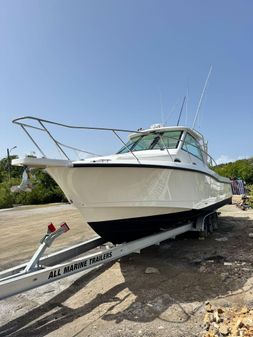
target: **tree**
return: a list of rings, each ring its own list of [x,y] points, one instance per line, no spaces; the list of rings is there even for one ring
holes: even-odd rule
[[[214,167],[214,171],[221,175],[229,178],[233,177],[242,179],[243,180],[248,184],[253,184],[253,158],[249,158],[251,159],[245,159],[225,164],[218,165]]]
[[[11,178],[9,178],[9,173],[5,166],[9,164],[8,163],[7,159],[2,159],[0,162],[0,208],[4,208],[11,207],[15,204],[39,204],[55,202],[59,202],[66,201],[64,194],[56,183],[44,170],[38,169],[32,171],[32,184],[34,185],[34,189],[30,192],[12,193],[10,190],[11,186],[18,185],[20,184],[23,171],[23,167],[12,167],[11,172]]]

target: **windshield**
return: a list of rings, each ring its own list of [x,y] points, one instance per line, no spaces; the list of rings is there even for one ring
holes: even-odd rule
[[[145,135],[140,135],[133,137],[127,142],[126,146],[122,147],[117,153],[118,154],[122,153],[126,153],[130,151],[141,151],[145,150],[158,149],[162,150],[166,148],[169,149],[175,149],[178,147],[182,132],[180,129],[176,131],[153,132]]]

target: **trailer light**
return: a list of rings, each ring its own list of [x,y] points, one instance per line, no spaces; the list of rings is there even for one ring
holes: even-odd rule
[[[64,232],[67,232],[70,228],[69,227],[66,223],[62,223],[61,226],[64,230]]]
[[[51,233],[56,231],[56,227],[52,224],[54,223],[50,223],[48,226],[48,232],[52,232]]]

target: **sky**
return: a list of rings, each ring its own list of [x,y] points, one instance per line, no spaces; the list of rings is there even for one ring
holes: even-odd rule
[[[12,123],[12,119],[23,116],[33,116],[68,124],[136,130],[141,127],[146,128],[155,123],[176,124],[183,98],[187,94],[187,102],[183,112],[180,124],[192,125],[202,90],[211,64],[212,71],[203,100],[196,126],[208,141],[210,153],[218,163],[253,156],[253,138],[252,134],[253,118],[252,104],[253,80],[253,19],[253,2],[249,0],[112,0],[0,0],[0,158],[5,157],[7,148],[12,149],[11,154],[25,155],[35,149],[22,130]],[[80,133],[76,136],[64,128],[55,132],[63,143],[102,153],[109,153],[120,148],[120,143],[115,144],[101,133],[91,137],[81,138]],[[40,144],[47,150],[47,142],[42,138]]]

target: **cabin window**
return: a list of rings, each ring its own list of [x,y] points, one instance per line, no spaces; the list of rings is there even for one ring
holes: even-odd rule
[[[130,151],[131,149],[131,152],[133,147],[141,138],[141,136],[136,136],[138,137],[134,137],[129,140],[126,144],[126,146],[124,146],[116,153],[118,154],[122,153],[126,153]]]
[[[141,151],[145,150],[158,149],[163,150],[164,148],[171,149],[175,149],[178,147],[181,137],[182,131],[166,131],[164,132],[154,132],[144,135],[134,137],[130,139],[124,147],[117,152],[118,154],[122,153],[126,153],[130,151]]]
[[[203,160],[202,151],[201,151],[199,143],[197,142],[195,138],[188,133],[186,135],[182,149],[188,152],[198,158],[202,160]]]
[[[152,149],[153,145],[159,140],[159,136],[155,133],[148,133],[150,134],[135,137],[129,140],[127,144],[126,145],[128,146],[124,146],[118,153],[125,153],[131,151],[140,151],[145,150]]]
[[[181,137],[182,131],[166,131],[161,133],[158,141],[153,147],[153,149],[164,149],[164,145],[166,149],[175,149],[178,147]]]
[[[142,136],[138,142],[136,142],[132,149],[134,151],[139,151],[151,149],[153,148],[154,144],[156,144],[159,139],[159,136],[155,133],[152,133]]]

